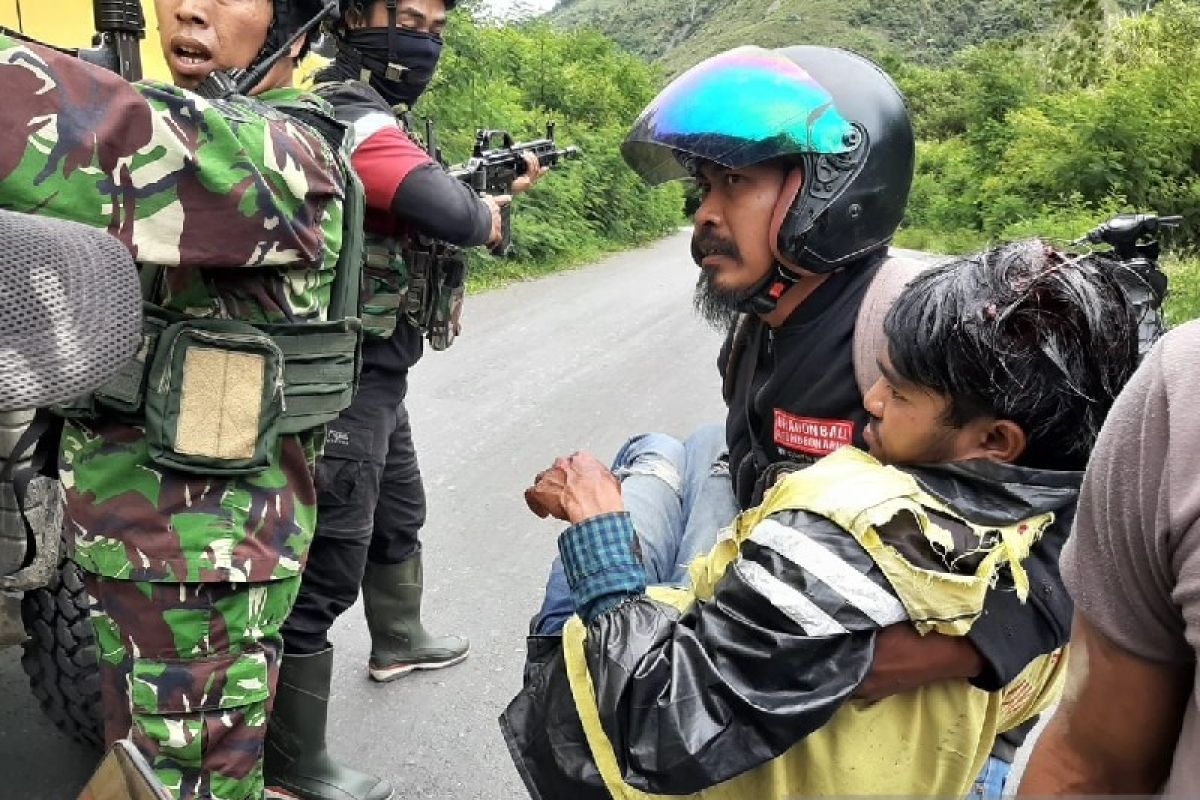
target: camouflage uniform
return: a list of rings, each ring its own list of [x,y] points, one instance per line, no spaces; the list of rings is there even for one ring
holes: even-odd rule
[[[101,655],[108,740],[130,734],[176,797],[244,798],[262,796],[261,749],[281,644],[279,626],[292,605],[315,524],[314,437],[309,434],[281,436],[268,469],[256,475],[211,477],[181,472],[152,462],[139,421],[101,408],[93,417],[65,425],[61,457],[69,529],[96,603],[95,623]],[[166,266],[154,302],[169,310],[200,318],[234,319],[257,323],[298,323],[324,320],[342,235],[342,202],[346,188],[342,163],[325,141],[278,108],[304,103],[322,113],[325,107],[293,90],[270,91],[253,100],[210,101],[156,81],[130,85],[112,74],[42,48],[0,37],[0,79],[6,135],[0,139],[0,207],[80,221],[106,230],[124,242],[139,263]]]

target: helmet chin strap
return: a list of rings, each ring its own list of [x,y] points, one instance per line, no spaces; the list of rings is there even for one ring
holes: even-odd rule
[[[235,94],[246,95],[265,78],[275,64],[290,54],[292,46],[313,31],[325,17],[337,10],[339,0],[323,0],[323,7],[316,15],[298,27],[289,37],[282,34],[285,24],[279,9],[285,5],[277,0],[273,20],[262,49],[248,69],[215,70],[203,79],[194,91],[201,96],[211,99],[225,99]],[[284,42],[276,48],[272,46],[277,35],[282,36]]]
[[[775,310],[781,297],[803,277],[794,272],[777,259],[768,273],[755,288],[752,294],[738,305],[738,311],[749,314],[766,315]]]
[[[768,234],[772,253],[775,258],[772,268],[755,288],[753,293],[739,305],[739,312],[764,315],[773,312],[783,294],[801,279],[800,267],[793,263],[782,254],[779,245],[779,233],[788,213],[804,184],[804,171],[799,165],[788,171],[775,206]]]

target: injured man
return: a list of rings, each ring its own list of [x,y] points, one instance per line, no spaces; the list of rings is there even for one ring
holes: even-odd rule
[[[1057,554],[1071,527],[1083,468],[1109,407],[1137,366],[1137,324],[1111,263],[1096,256],[1072,257],[1033,239],[933,268],[912,282],[886,316],[880,379],[865,397],[868,453],[848,446],[778,480],[758,506],[740,513],[709,552],[689,564],[687,586],[649,586],[637,533],[642,500],[627,509],[620,478],[586,452],[560,458],[525,493],[532,511],[570,523],[558,542],[574,612],[558,639],[538,638],[523,689],[502,715],[501,726],[518,769],[533,798],[761,798],[869,794],[963,796],[981,770],[998,734],[1020,725],[1056,700],[1065,672],[1061,651],[1040,657],[1002,691],[986,692],[963,680],[943,680],[875,702],[859,698],[881,630],[903,622],[921,635],[963,637],[984,611],[984,597],[997,589],[1012,592],[1033,615],[1038,600],[1022,564],[1039,553]],[[636,459],[619,474],[653,482],[653,470],[637,471]],[[681,501],[671,482],[659,480],[664,505]]]

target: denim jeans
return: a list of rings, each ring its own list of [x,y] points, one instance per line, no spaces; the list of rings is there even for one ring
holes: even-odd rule
[[[1011,763],[990,755],[983,769],[977,778],[968,796],[968,800],[999,800],[1003,797],[1007,777],[1012,767]]]
[[[724,456],[726,448],[723,424],[703,426],[683,442],[661,433],[642,434],[627,441],[615,458],[611,468],[621,481],[623,499],[635,528],[649,585],[683,585],[687,579],[687,564],[713,547],[721,530],[731,524],[739,511]],[[533,634],[557,634],[575,610],[562,562],[556,558],[552,564],[543,604],[530,627]]]

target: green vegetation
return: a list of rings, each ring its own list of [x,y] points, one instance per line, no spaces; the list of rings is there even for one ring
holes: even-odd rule
[[[1169,240],[1172,292],[1168,312],[1173,321],[1200,316],[1200,258],[1190,257],[1200,246],[1200,49],[1200,4],[1187,0],[1164,0],[1143,15],[1144,0],[963,0],[953,10],[929,0],[701,0],[565,0],[547,17],[500,27],[455,14],[437,81],[415,113],[437,119],[442,147],[450,162],[465,159],[476,127],[506,127],[520,139],[540,135],[548,118],[558,121],[560,141],[583,147],[586,160],[568,164],[515,203],[515,258],[503,261],[476,254],[473,272],[476,287],[553,270],[658,237],[679,225],[682,192],[679,186],[650,191],[623,165],[618,147],[632,120],[670,75],[722,49],[749,42],[772,46],[808,41],[848,46],[880,58],[908,95],[919,137],[917,171],[907,219],[897,241],[902,246],[947,253],[972,251],[997,241],[1037,235],[1071,242],[1109,214],[1131,209],[1184,214],[1189,224]]]
[[[610,36],[629,51],[660,63],[669,74],[676,74],[704,58],[742,44],[775,47],[806,43],[842,46],[867,54],[890,65],[903,61],[941,63],[964,47],[998,38],[1032,34],[1058,27],[1054,11],[1063,0],[960,0],[952,4],[930,0],[637,0],[562,0],[547,18],[561,28],[593,27]],[[1139,7],[1138,1],[1108,4]]]
[[[1171,326],[1194,319],[1200,318],[1200,258],[1181,259],[1177,258],[1169,258],[1164,265],[1170,281],[1168,297],[1165,306],[1167,321]]]
[[[468,14],[456,14],[447,33],[447,45],[434,84],[414,111],[417,121],[426,116],[436,119],[439,144],[447,160],[455,164],[468,157],[476,128],[508,129],[519,141],[543,136],[547,120],[556,121],[558,142],[580,146],[585,157],[556,169],[528,193],[514,201],[514,252],[508,260],[495,259],[478,249],[472,252],[472,285],[477,288],[543,273],[654,239],[676,228],[682,221],[682,190],[677,185],[651,191],[624,165],[618,149],[632,121],[662,85],[663,75],[644,61],[619,49],[612,41],[594,31],[560,32],[543,23],[501,27],[477,24]]]
[[[1038,235],[1062,241],[1072,241],[1109,214],[1128,209],[1185,215],[1185,227],[1167,240],[1176,253],[1192,253],[1200,243],[1200,53],[1194,46],[1200,35],[1200,5],[1182,0],[1167,0],[1143,16],[1111,16],[1090,29],[1079,27],[1053,39],[1021,43],[991,42],[962,51],[945,67],[903,65],[895,72],[912,105],[920,139],[916,179],[905,225],[897,242],[904,246],[946,252],[973,250],[989,242]],[[1200,261],[1174,258],[1170,316],[1176,321],[1200,315]],[[1042,65],[1058,63],[1071,69],[1045,70]]]

